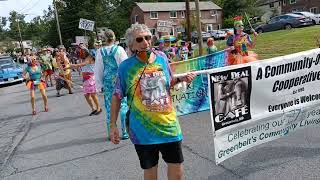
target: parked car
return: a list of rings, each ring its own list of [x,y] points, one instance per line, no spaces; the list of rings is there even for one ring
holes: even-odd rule
[[[255,31],[259,33],[273,31],[284,29],[289,29],[299,27],[312,25],[313,23],[311,19],[302,15],[299,15],[290,13],[288,14],[282,15],[271,18],[267,23],[268,24],[263,24],[256,27],[255,30]]]
[[[21,66],[19,64],[15,63],[11,56],[0,57],[0,85],[5,84],[16,82],[23,82],[23,78],[22,76],[23,70]]]
[[[198,38],[197,31],[193,31],[192,33],[191,31],[191,39],[193,43],[197,43],[198,42]],[[211,34],[207,32],[202,32],[202,38],[205,42],[208,38],[211,38]]]
[[[217,30],[214,30],[207,32],[211,34],[210,35],[216,40],[218,40],[225,39],[227,35],[227,33],[225,31]]]
[[[220,29],[220,31],[223,31],[228,34],[228,33],[232,35],[234,34],[234,29],[232,28],[228,28],[224,29]]]
[[[318,14],[314,14],[310,12],[295,12],[292,14],[303,15],[306,17],[310,18],[315,26],[315,24],[320,24],[320,15]]]

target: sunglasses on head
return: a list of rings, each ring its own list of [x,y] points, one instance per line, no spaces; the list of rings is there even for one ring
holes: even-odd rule
[[[149,35],[142,37],[138,37],[136,38],[136,42],[140,43],[144,40],[148,41],[151,40],[151,36]]]

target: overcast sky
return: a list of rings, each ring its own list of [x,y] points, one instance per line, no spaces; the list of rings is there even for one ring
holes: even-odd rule
[[[36,16],[41,15],[42,17],[43,13],[43,10],[47,10],[47,9],[50,4],[51,6],[53,1],[51,0],[5,0],[7,1],[0,0],[0,16],[3,17],[8,17],[10,12],[12,11],[16,11],[19,13],[28,14],[25,18],[26,21],[28,22]]]

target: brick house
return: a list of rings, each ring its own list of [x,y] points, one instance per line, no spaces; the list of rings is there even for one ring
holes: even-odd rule
[[[317,14],[319,14],[320,12],[320,0],[282,0],[282,9],[283,13],[295,12],[298,11],[306,11],[311,12]]]
[[[136,3],[136,5],[133,9],[130,18],[131,24],[137,23],[142,24],[146,24],[150,29],[153,35],[160,36],[168,34],[174,35],[176,36],[178,32],[184,33],[185,29],[183,25],[186,21],[186,13],[185,2],[159,2],[155,3]],[[199,2],[200,13],[201,25],[203,31],[209,31],[215,29],[219,29],[222,25],[222,8],[210,1],[203,2]],[[190,18],[192,22],[195,17],[195,3],[190,1],[190,9],[191,13]]]

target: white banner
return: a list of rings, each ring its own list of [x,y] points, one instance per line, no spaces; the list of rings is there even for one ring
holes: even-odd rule
[[[310,126],[320,125],[320,49],[311,50],[299,53],[246,64],[215,69],[212,70],[208,75],[211,105],[211,116],[214,133],[215,158],[217,164],[243,151],[255,146],[278,138],[282,136],[287,135],[298,129]]]
[[[93,31],[95,22],[93,21],[81,18],[80,17],[79,25],[79,29],[85,29],[83,30]]]

